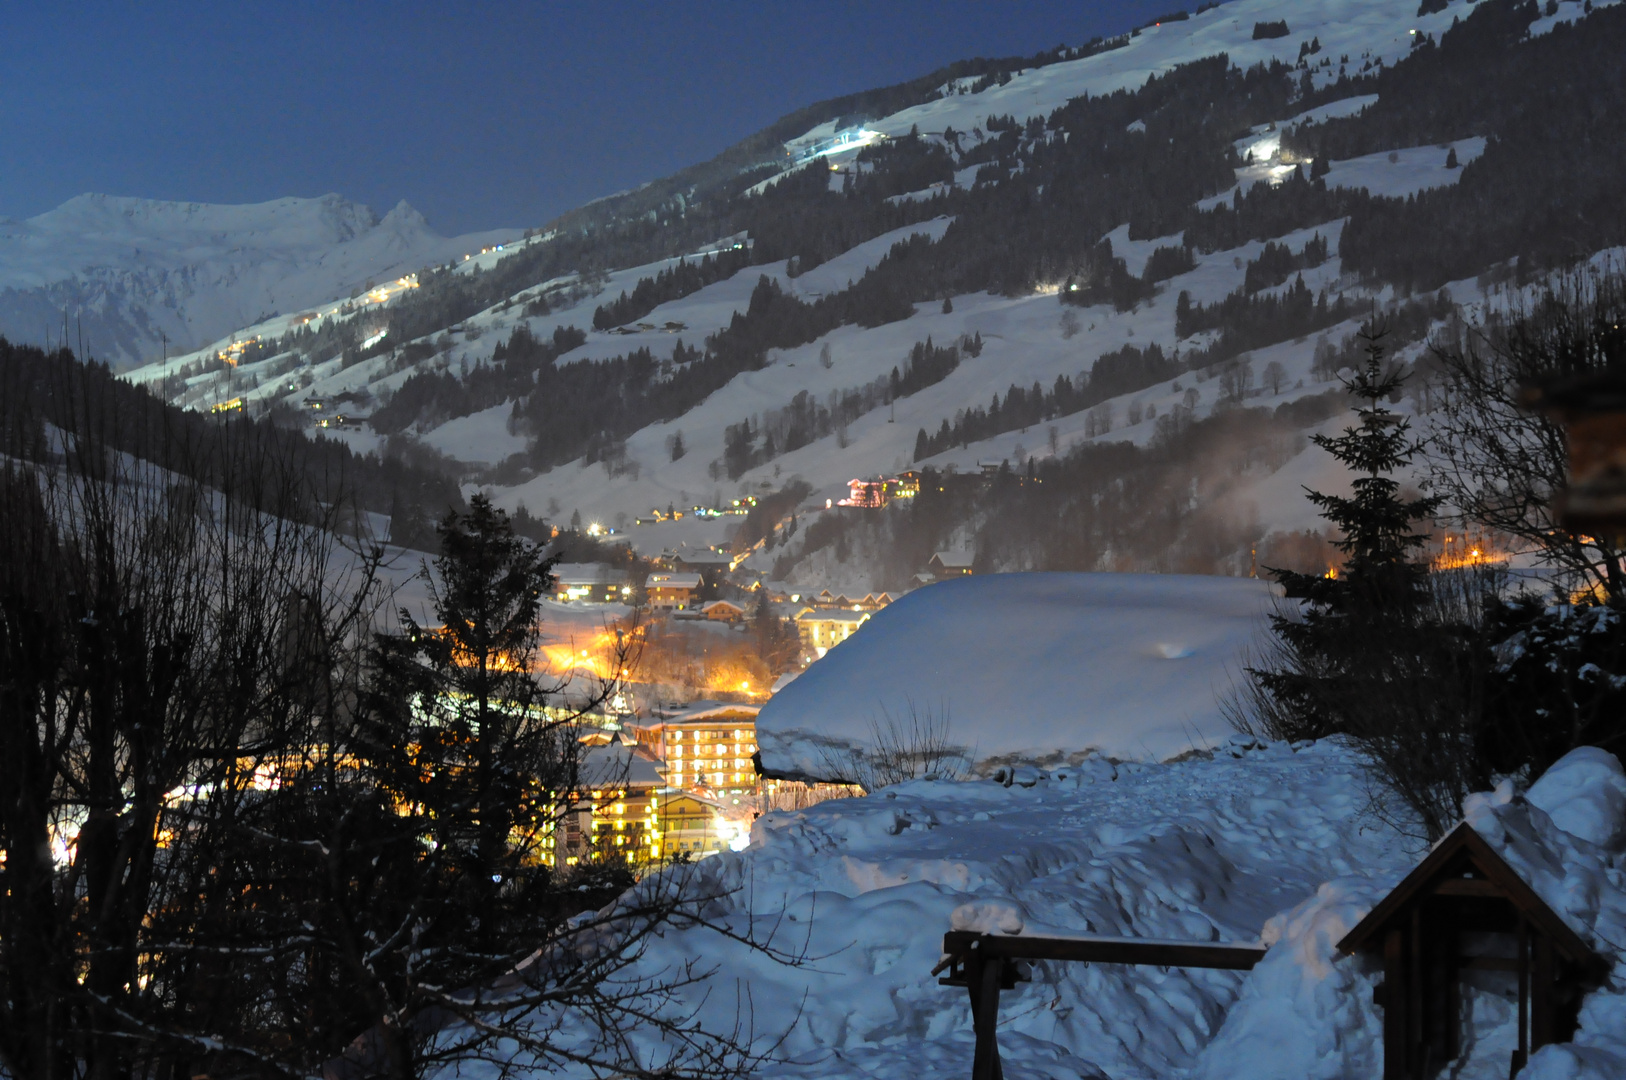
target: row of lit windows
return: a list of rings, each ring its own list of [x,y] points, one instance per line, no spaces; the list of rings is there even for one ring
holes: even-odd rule
[[[713,741],[722,740],[727,741],[731,736],[733,740],[749,739],[754,737],[754,728],[747,729],[719,730],[693,729],[690,734],[694,742],[705,740]],[[683,737],[683,730],[675,730],[670,732],[675,741],[681,741]]]
[[[721,743],[708,747],[696,747],[691,757],[729,757],[731,745],[733,755],[755,753],[757,747],[751,743]],[[671,756],[675,759],[683,757],[683,749],[680,744],[672,748]]]

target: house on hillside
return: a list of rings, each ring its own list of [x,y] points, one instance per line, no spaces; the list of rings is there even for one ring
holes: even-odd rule
[[[910,470],[896,477],[856,478],[849,481],[849,496],[839,501],[838,505],[868,509],[883,509],[894,499],[915,497],[920,491],[920,473]]]
[[[590,745],[583,755],[581,765],[581,789],[570,793],[569,807],[543,841],[542,860],[552,866],[574,865],[583,862],[624,859],[635,862],[658,857],[661,848],[657,801],[664,784],[654,755],[645,748],[622,740],[617,733],[606,743]]]
[[[927,572],[936,580],[943,580],[973,574],[974,557],[971,553],[940,551],[933,554],[927,565]]]
[[[749,828],[736,808],[726,808],[722,802],[688,791],[669,791],[662,797],[659,813],[662,854],[667,859],[683,853],[695,859],[730,849],[734,840]],[[730,809],[735,811],[731,820]]]
[[[728,572],[733,565],[729,556],[712,551],[704,551],[682,551],[673,554],[670,561],[674,570],[713,576],[714,582],[717,576]]]
[[[848,597],[844,594],[833,594],[826,588],[812,600],[815,605],[826,608],[835,608],[852,611],[877,611],[891,603],[893,599],[889,593],[869,593],[861,598]]]
[[[798,615],[796,621],[798,633],[805,647],[821,657],[831,648],[850,637],[870,617],[870,613],[832,608],[815,608]]]
[[[646,582],[646,592],[651,610],[680,611],[689,609],[702,585],[701,575],[694,573],[658,572],[649,575]]]
[[[720,599],[708,602],[702,605],[700,610],[708,620],[715,621],[738,622],[744,619],[746,613],[741,606],[729,600]]]
[[[636,734],[640,743],[657,751],[664,764],[666,782],[670,788],[703,791],[714,797],[738,797],[754,795],[758,780],[752,758],[757,751],[755,727],[756,707],[747,705],[713,705],[708,708],[690,709],[662,718],[658,724],[640,727]]]
[[[598,603],[625,602],[631,599],[631,586],[627,572],[599,563],[560,563],[553,568],[555,600]]]

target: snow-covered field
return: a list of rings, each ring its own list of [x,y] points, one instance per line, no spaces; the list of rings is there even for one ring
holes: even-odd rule
[[[1335,944],[1425,853],[1384,821],[1396,817],[1349,749],[1329,741],[1291,747],[1238,737],[1212,754],[1170,764],[1113,764],[1099,757],[1048,772],[1018,772],[1015,783],[920,781],[757,820],[748,847],[701,863],[704,881],[730,893],[714,910],[721,924],[806,954],[802,967],[780,966],[707,929],[670,932],[651,944],[638,969],[671,970],[691,957],[714,969],[701,1019],[728,1030],[747,997],[755,1035],[764,1041],[788,1032],[771,1075],[922,1080],[965,1076],[973,1043],[965,991],[940,986],[932,973],[946,929],[1264,943],[1270,950],[1252,973],[1049,962],[1034,964],[1032,981],[1002,995],[999,1038],[1007,1076],[1233,1080],[1375,1080],[1381,1073],[1381,1011],[1371,1002],[1378,971],[1369,959],[1336,956]],[[1559,764],[1522,799],[1508,786],[1470,800],[1468,821],[1616,969],[1611,984],[1585,998],[1576,1043],[1543,1048],[1522,1075],[1529,1080],[1602,1080],[1626,1075],[1626,887],[1622,859],[1626,820],[1626,779],[1612,756],[1583,749]],[[1448,1075],[1465,1080],[1503,1080],[1508,1074],[1515,1006],[1506,986],[1476,975],[1465,985],[1464,1058]]]

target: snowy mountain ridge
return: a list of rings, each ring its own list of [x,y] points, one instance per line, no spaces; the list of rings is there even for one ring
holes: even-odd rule
[[[225,205],[85,194],[28,220],[0,219],[0,334],[18,342],[42,342],[47,331],[58,341],[65,308],[73,338],[81,325],[95,355],[122,367],[153,359],[167,346],[171,353],[195,348],[270,314],[315,305],[379,279],[409,273],[514,236],[511,229],[447,238],[433,231],[419,212],[403,201],[381,218],[369,207],[332,194],[315,198],[285,198],[257,204]]]
[[[1578,19],[1619,26],[1617,4],[1558,2],[1543,11],[1506,2],[1452,0],[1421,16],[1412,0],[1237,0],[1141,30],[1090,54],[942,84],[934,97],[861,121],[866,137],[799,167],[794,152],[853,130],[851,117],[810,127],[720,190],[692,189],[632,219],[637,192],[601,201],[607,216],[625,203],[629,233],[657,240],[622,243],[608,269],[595,237],[614,237],[613,217],[575,230],[565,219],[531,239],[462,263],[435,288],[366,305],[323,304],[320,335],[296,340],[286,316],[242,329],[266,348],[225,365],[220,340],[129,376],[192,409],[229,403],[314,417],[311,403],[335,400],[374,422],[323,431],[363,452],[415,444],[434,454],[469,487],[490,488],[503,506],[622,531],[646,555],[676,544],[725,544],[733,521],[701,518],[647,525],[651,509],[712,505],[806,481],[809,513],[844,497],[849,479],[923,467],[976,472],[983,465],[1061,462],[1080,449],[1123,441],[1148,449],[1166,432],[1239,406],[1288,412],[1293,438],[1194,485],[1203,528],[1237,538],[1231,554],[1162,568],[1247,573],[1254,541],[1319,527],[1301,489],[1337,490],[1343,471],[1298,434],[1343,422],[1325,410],[1335,368],[1325,366],[1374,308],[1413,325],[1393,346],[1403,360],[1423,356],[1432,329],[1495,303],[1526,250],[1515,246],[1457,261],[1419,286],[1346,251],[1349,230],[1423,201],[1509,200],[1505,179],[1530,173],[1509,140],[1556,126],[1506,109],[1476,115],[1473,101],[1407,97],[1415,80],[1467,53],[1475,64],[1583,48]],[[803,311],[856,296],[911,249],[929,265],[1039,245],[1071,207],[1083,203],[1089,226],[1065,231],[1069,246],[1028,261],[1014,282],[984,272],[977,285],[902,283],[916,292],[884,317],[844,319],[784,338],[676,408],[648,407],[624,424],[598,389],[564,410],[594,417],[564,452],[539,445],[553,393],[540,379],[647,365],[620,393],[655,396],[697,371],[694,361],[753,315],[763,283]],[[1239,122],[1156,163],[1167,174],[1203,160],[1213,173],[1137,221],[1133,195],[1093,217],[1089,154],[1058,155],[1088,116],[1111,114],[1113,125],[1088,128],[1110,156],[1156,155],[1152,128],[1186,139],[1203,114],[1177,95],[1224,56]],[[1029,422],[962,424],[1015,391],[1048,395],[1059,380],[1108,387],[1098,363],[1152,365],[1153,348],[1166,374],[1135,376]],[[795,584],[861,592],[899,586],[863,553],[851,561],[803,541]],[[1289,303],[1295,289],[1333,314],[1228,347],[1220,309]],[[616,299],[719,250],[750,255],[743,265],[615,316]],[[1067,278],[1100,273],[1101,244],[1137,289],[1125,302],[1060,303]],[[926,342],[956,349],[956,360],[932,379],[894,394],[884,384]],[[843,237],[833,244],[815,230],[777,240],[778,206],[789,216],[822,211]],[[1108,546],[1099,563],[1000,562],[999,569],[1150,569]],[[786,426],[865,393],[876,399],[805,437]],[[972,547],[979,527],[963,522],[938,542]],[[1277,82],[1265,112],[1237,86]],[[1622,241],[1600,233],[1571,252],[1606,253]],[[785,560],[762,552],[746,568],[767,574]],[[1205,325],[1182,320],[1182,304],[1211,311]],[[520,346],[541,369],[516,373]]]

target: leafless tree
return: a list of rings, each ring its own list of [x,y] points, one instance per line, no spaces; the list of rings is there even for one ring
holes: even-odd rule
[[[48,388],[74,422],[43,442],[17,437],[29,427],[15,412],[28,400],[9,383],[0,399],[7,454],[0,470],[0,725],[0,1071],[19,1077],[108,1077],[160,1072],[223,1040],[199,972],[210,963],[190,935],[174,936],[239,901],[210,889],[210,865],[191,855],[219,850],[252,818],[256,792],[287,746],[285,735],[318,710],[331,710],[346,673],[311,665],[311,622],[341,640],[364,621],[374,550],[342,551],[335,541],[343,508],[317,502],[296,463],[281,461],[244,428],[189,441],[175,431],[122,429],[128,422],[78,380]]]
[[[455,1061],[491,1060],[510,1070],[565,1065],[604,1075],[695,1078],[739,1075],[762,1066],[776,1039],[753,1028],[748,996],[726,1023],[705,1002],[709,963],[660,963],[650,951],[661,932],[703,930],[793,963],[766,928],[735,916],[716,877],[682,865],[633,883],[628,866],[549,867],[550,826],[567,807],[625,779],[584,765],[577,730],[637,647],[623,635],[602,678],[575,696],[528,668],[536,574],[498,622],[380,634],[380,550],[360,530],[367,517],[251,425],[178,425],[161,410],[131,422],[75,382],[15,394],[19,366],[0,371],[0,736],[0,1074],[33,1078],[309,1076],[328,1062],[337,1075],[419,1077]],[[387,666],[443,657],[440,677],[390,682]],[[55,394],[51,426],[25,406]]]
[[[1620,549],[1602,538],[1573,534],[1557,525],[1552,498],[1564,485],[1568,455],[1562,430],[1550,418],[1526,408],[1520,393],[1526,388],[1626,363],[1626,277],[1618,267],[1571,272],[1532,300],[1515,294],[1505,311],[1463,327],[1453,338],[1434,342],[1429,358],[1437,373],[1428,461],[1431,482],[1467,522],[1525,542],[1536,556],[1561,572],[1570,586],[1600,586],[1611,598],[1626,595]]]
[[[953,743],[950,736],[950,714],[946,705],[941,710],[921,709],[911,700],[906,706],[906,715],[898,716],[882,706],[880,717],[871,723],[873,748],[825,746],[821,765],[822,781],[859,785],[866,792],[917,779],[955,780],[965,775],[971,765],[971,748]]]

